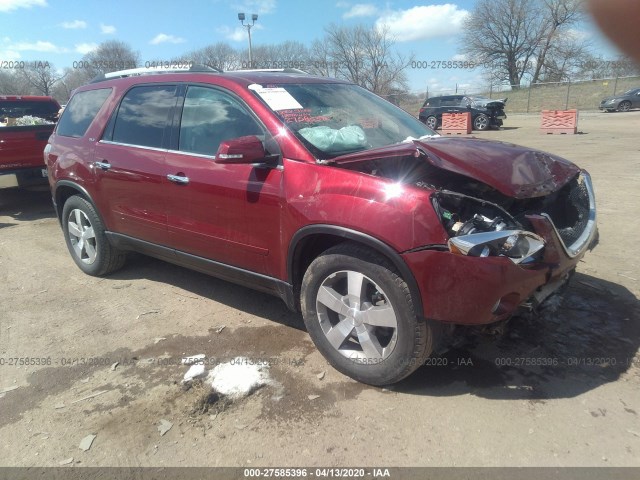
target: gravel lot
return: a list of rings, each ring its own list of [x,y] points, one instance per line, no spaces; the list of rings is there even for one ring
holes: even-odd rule
[[[581,115],[578,135],[540,135],[538,115],[512,115],[501,131],[482,132],[476,135],[539,148],[564,156],[591,172],[596,189],[601,240],[599,246],[584,258],[561,304],[537,318],[514,318],[503,335],[479,335],[469,331],[460,344],[391,389],[378,389],[356,383],[333,370],[313,347],[300,317],[290,312],[280,300],[140,255],[132,256],[124,269],[105,279],[83,275],[70,258],[46,190],[0,189],[0,393],[0,465],[9,466],[381,466],[640,466],[640,370],[639,259],[633,248],[640,235],[638,213],[640,176],[640,111],[627,113]],[[182,387],[181,380],[187,369],[180,361],[181,357],[205,353],[209,367],[241,355],[255,362],[268,358],[273,383],[234,403],[216,402],[204,386]],[[87,452],[78,448],[87,435],[97,435]],[[158,428],[163,419],[173,425],[163,436]]]

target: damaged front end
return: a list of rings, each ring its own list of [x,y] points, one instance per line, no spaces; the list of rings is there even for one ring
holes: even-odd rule
[[[447,237],[446,245],[434,245],[428,241],[402,254],[420,285],[426,317],[442,321],[463,324],[485,324],[507,319],[522,305],[533,309],[566,284],[586,250],[594,247],[598,240],[594,192],[589,174],[563,159],[514,145],[468,139],[433,139],[395,147],[395,151],[378,152],[365,161],[365,157],[336,159],[342,166],[414,186],[425,191]]]
[[[591,180],[587,172],[581,171],[558,191],[545,196],[528,199],[508,199],[503,206],[484,200],[455,192],[439,190],[433,193],[432,202],[441,221],[449,236],[448,248],[453,253],[475,256],[504,256],[516,263],[529,263],[537,261],[558,262],[557,246],[570,260],[579,255],[597,239],[595,200]],[[545,254],[543,250],[546,244],[554,244],[553,248]]]

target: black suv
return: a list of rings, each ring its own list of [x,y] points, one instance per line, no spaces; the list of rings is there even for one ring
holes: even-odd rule
[[[504,109],[507,99],[494,100],[479,96],[452,95],[448,96],[433,97],[427,99],[420,110],[419,119],[429,127],[434,130],[442,125],[442,113],[458,113],[471,112],[473,129],[476,130],[485,130],[491,127],[498,128],[502,125],[506,116]]]

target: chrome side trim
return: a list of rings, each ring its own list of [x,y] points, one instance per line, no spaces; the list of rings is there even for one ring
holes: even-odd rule
[[[100,140],[98,143],[120,146],[134,147],[136,148],[154,151],[163,152],[167,152],[168,150],[167,149],[152,147],[144,146],[133,144],[128,144],[119,142],[115,142],[107,140]]]
[[[591,243],[597,231],[595,198],[591,178],[589,174],[583,170],[581,176],[587,189],[589,200],[589,218],[586,226],[580,237],[570,246],[566,246],[563,240],[555,226],[550,216],[543,212],[540,216],[547,218],[559,240],[565,252],[570,258],[574,258],[582,253]]]
[[[192,152],[176,150],[171,149],[166,151],[169,153],[176,154],[180,155],[197,157],[214,160],[216,159],[216,155],[209,155],[196,153]]]

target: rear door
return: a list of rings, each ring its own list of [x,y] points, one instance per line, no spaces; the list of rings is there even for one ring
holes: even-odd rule
[[[167,181],[165,173],[165,160],[169,139],[170,123],[177,99],[177,85],[153,85],[134,86],[125,94],[119,106],[110,120],[103,137],[96,146],[93,164],[96,178],[100,211],[107,217],[107,225],[112,231],[164,246],[168,243],[166,210],[168,201],[167,194]]]
[[[215,155],[221,141],[251,135],[255,135],[267,142],[274,142],[260,122],[243,102],[230,92],[210,86],[190,85],[185,93],[184,104],[175,134],[172,149],[167,155],[166,172],[173,179],[165,193],[168,199],[167,214],[170,243],[177,250],[255,272],[269,274],[266,258],[270,255],[279,255],[280,211],[281,184],[283,172],[279,165],[215,164]]]

